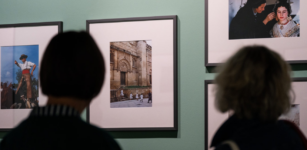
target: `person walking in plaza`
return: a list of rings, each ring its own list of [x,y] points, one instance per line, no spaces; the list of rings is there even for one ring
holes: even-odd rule
[[[140,102],[143,102],[143,93],[141,93],[140,98]]]
[[[149,99],[148,97],[148,104],[150,100],[152,104],[152,95],[149,91],[148,95]]]
[[[138,102],[138,97],[139,99],[138,94],[138,93],[136,93],[136,98]]]
[[[104,82],[105,72],[105,66],[103,57],[93,38],[86,32],[67,32],[60,33],[51,39],[42,57],[40,72],[40,84],[42,92],[48,97],[46,106],[38,107],[34,107],[28,117],[6,135],[0,143],[0,150],[71,150],[92,150],[96,149],[107,150],[120,150],[121,148],[113,138],[104,130],[94,126],[84,121],[80,116],[84,109],[88,108],[93,98],[98,95]],[[86,68],[86,73],[80,73],[81,68]]]
[[[134,99],[133,98],[132,92],[130,95],[130,100]]]

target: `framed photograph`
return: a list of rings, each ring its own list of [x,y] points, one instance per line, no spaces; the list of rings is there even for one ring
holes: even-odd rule
[[[212,80],[205,80],[205,150],[210,150],[213,148],[210,148],[211,141],[214,135],[221,125],[231,116],[231,112],[227,113],[222,113],[217,110],[214,105],[214,95],[213,90],[215,85],[214,84]],[[307,136],[307,117],[303,115],[307,114],[307,96],[306,92],[307,86],[307,78],[293,78],[292,81],[292,87],[295,94],[295,100],[292,105],[290,111],[286,114],[282,115],[279,119],[285,119],[293,122],[300,128],[303,133]]]
[[[62,22],[45,22],[43,23],[33,23],[0,25],[0,79],[1,83],[0,112],[0,131],[5,131],[13,128],[28,116],[33,107],[38,106],[45,105],[47,100],[46,96],[42,95],[39,85],[39,69],[41,60],[46,47],[52,37],[62,31]]]
[[[205,0],[205,66],[215,66],[223,62],[242,47],[250,45],[263,45],[277,52],[290,64],[307,63],[307,43],[305,42],[307,39],[307,35],[303,33],[307,27],[305,16],[304,18],[299,14],[306,14],[307,10],[301,8],[301,6],[307,5],[307,1],[299,0],[289,0],[287,4],[288,8],[282,6],[286,5],[281,3],[279,8],[279,0],[266,0],[266,3],[257,6],[253,6],[254,4],[246,2],[248,0]],[[291,12],[287,10],[291,8]]]
[[[159,17],[152,17],[130,18],[115,19],[87,20],[87,31],[93,36],[103,55],[105,60],[106,70],[106,78],[102,89],[99,95],[94,99],[89,108],[87,117],[89,122],[109,131],[141,131],[164,130],[177,130],[177,34],[177,16],[161,16]]]

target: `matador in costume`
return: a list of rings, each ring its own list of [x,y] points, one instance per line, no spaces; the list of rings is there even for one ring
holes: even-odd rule
[[[16,91],[16,95],[17,94],[21,87],[23,83],[24,80],[26,84],[26,95],[27,99],[24,99],[24,96],[25,92],[21,91],[20,90],[20,94],[21,98],[25,100],[26,102],[27,108],[31,108],[30,101],[32,97],[31,75],[32,77],[33,75],[33,71],[35,70],[36,66],[35,64],[29,61],[26,61],[26,60],[28,56],[24,54],[23,53],[19,59],[24,63],[18,63],[15,59],[15,64],[19,67],[21,68],[22,72],[22,76]],[[31,67],[33,67],[33,68],[30,75],[30,73]]]

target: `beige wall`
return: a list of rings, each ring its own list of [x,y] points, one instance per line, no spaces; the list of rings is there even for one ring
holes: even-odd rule
[[[110,77],[111,83],[110,88],[114,90],[121,88],[120,81],[121,71],[126,73],[126,86],[150,86],[150,80],[149,75],[151,75],[151,47],[144,41],[134,41],[132,42],[115,42],[111,43],[110,52],[111,61],[114,60],[110,64]]]

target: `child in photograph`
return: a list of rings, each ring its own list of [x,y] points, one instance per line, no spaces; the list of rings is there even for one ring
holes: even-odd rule
[[[274,12],[277,14],[276,19],[278,21],[273,27],[273,28],[270,33],[272,37],[299,37],[300,35],[300,25],[293,21],[290,15],[292,11],[291,6],[287,1],[288,0],[280,0],[280,1],[275,7]]]
[[[26,94],[26,98],[25,100],[27,104],[26,106],[28,106],[25,108],[30,108],[35,106],[35,104],[31,102],[32,103],[30,106],[30,102],[32,97],[32,93],[31,76],[33,76],[33,71],[35,70],[36,66],[36,64],[26,60],[28,56],[24,54],[22,54],[19,59],[23,62],[22,63],[18,63],[15,59],[15,62],[14,62],[17,66],[21,68],[22,72],[22,77],[20,81],[19,82],[17,89],[15,93],[16,95],[19,92],[23,94],[19,95],[22,97],[23,96]],[[25,92],[21,90],[20,91],[22,84],[26,84],[26,92]],[[30,74],[31,67],[32,69],[31,73]],[[24,81],[26,82],[23,82]]]
[[[138,102],[138,93],[136,93],[136,99]]]

